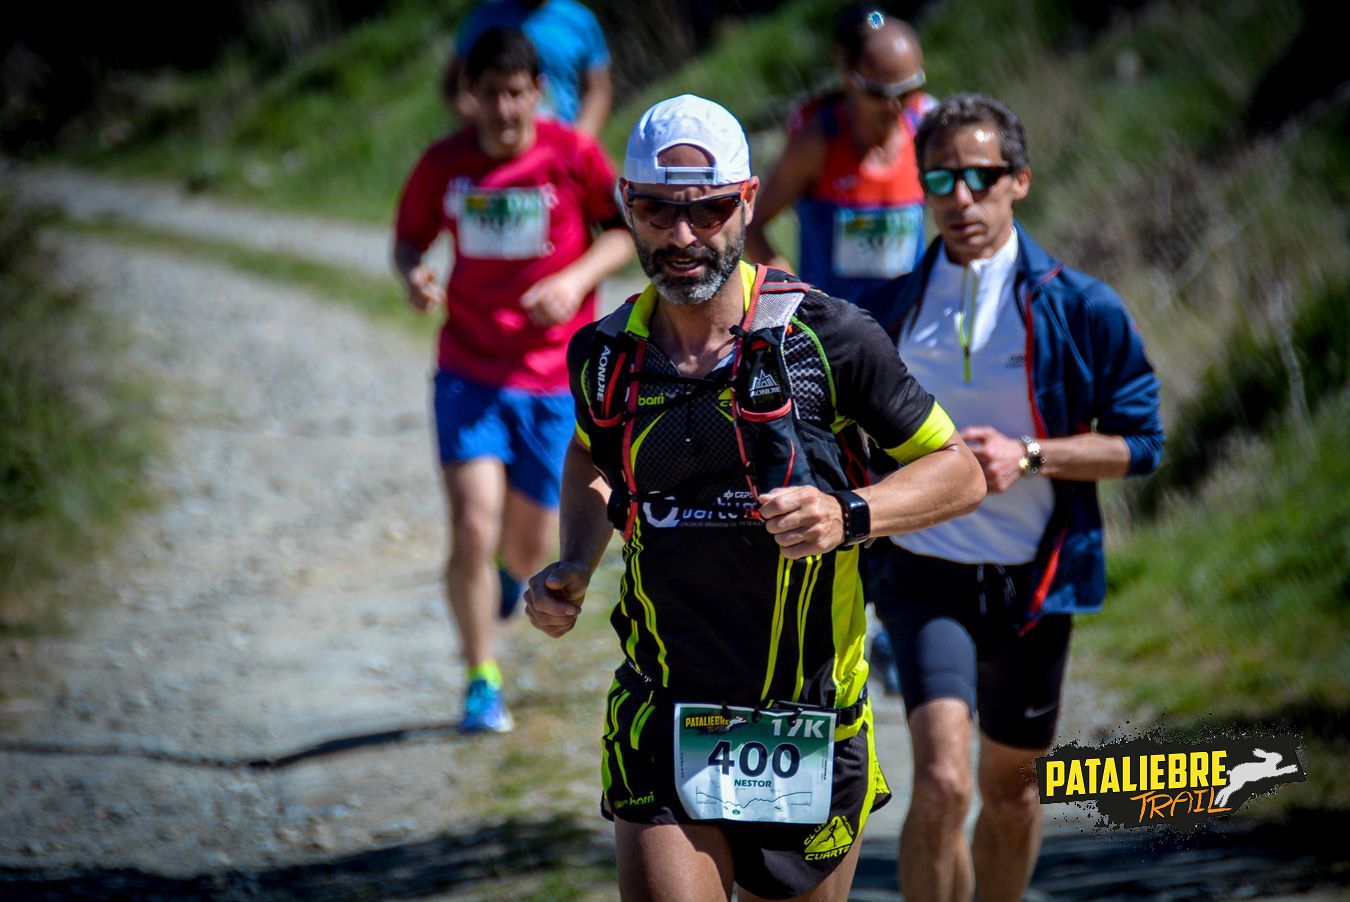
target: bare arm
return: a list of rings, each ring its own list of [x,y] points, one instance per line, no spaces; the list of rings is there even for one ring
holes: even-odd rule
[[[1128,447],[1122,437],[1089,433],[1070,437],[1044,439],[1039,442],[1046,460],[1040,475],[1051,478],[1078,481],[1096,481],[1126,477],[1130,459]]]
[[[577,129],[593,136],[599,135],[612,108],[613,96],[613,87],[610,66],[606,64],[587,70],[583,76],[580,105],[576,122]]]
[[[747,229],[745,251],[749,259],[781,269],[790,270],[789,262],[769,241],[766,230],[770,222],[806,192],[819,175],[824,163],[826,147],[824,137],[817,129],[808,126],[790,138],[774,170],[757,194],[753,219]]]
[[[982,474],[972,452],[956,434],[942,447],[891,473],[875,484],[858,490],[858,494],[868,501],[871,510],[872,536],[887,536],[913,532],[973,512],[985,497]]]
[[[869,504],[872,536],[886,536],[916,531],[974,511],[985,496],[985,487],[979,464],[959,436],[955,435],[942,447],[893,472],[875,484],[855,490]],[[803,486],[775,490],[762,497],[761,512],[769,531],[781,547],[783,556],[794,559],[823,553],[838,547],[844,537],[842,509],[837,499],[813,487]]]
[[[563,635],[574,627],[592,575],[599,564],[614,530],[605,513],[610,490],[594,467],[590,452],[574,438],[565,458],[560,501],[560,560],[549,565],[531,578],[525,593],[526,615],[535,627],[555,638]]]
[[[1130,453],[1124,439],[1118,436],[1086,433],[1079,435],[1039,440],[1045,463],[1038,476],[1073,481],[1095,481],[1125,477],[1130,463]],[[1023,475],[1019,462],[1025,455],[1025,448],[1019,437],[1008,436],[989,426],[972,426],[962,430],[961,435],[970,445],[982,469],[990,492],[1005,492]]]
[[[428,312],[445,305],[445,289],[439,284],[435,271],[423,263],[424,250],[411,242],[405,241],[397,241],[394,248],[393,257],[394,266],[404,285],[410,305],[420,312]]]
[[[604,230],[582,256],[561,270],[540,280],[521,296],[520,303],[534,324],[544,326],[565,322],[571,319],[586,296],[605,278],[617,271],[632,257],[634,250],[633,239],[627,229],[610,228]]]

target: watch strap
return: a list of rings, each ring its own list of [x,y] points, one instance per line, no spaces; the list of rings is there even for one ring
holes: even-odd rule
[[[865,500],[854,491],[843,490],[832,493],[839,503],[843,517],[843,527],[844,535],[842,545],[846,546],[860,543],[868,539],[871,533],[870,508]]]

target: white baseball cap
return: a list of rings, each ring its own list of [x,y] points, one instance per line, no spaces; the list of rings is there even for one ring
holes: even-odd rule
[[[663,184],[724,185],[745,181],[751,178],[748,144],[742,127],[735,117],[719,104],[694,95],[685,94],[657,103],[645,112],[631,132],[627,146],[623,175],[629,182]],[[658,162],[658,156],[672,146],[686,144],[704,151],[712,160],[712,166],[692,167],[667,167]]]

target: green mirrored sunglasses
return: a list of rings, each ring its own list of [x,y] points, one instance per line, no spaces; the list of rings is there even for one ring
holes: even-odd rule
[[[972,193],[988,190],[1002,176],[1013,172],[1013,167],[1005,164],[1000,166],[977,166],[958,169],[944,168],[935,168],[924,171],[921,175],[921,180],[926,191],[933,196],[946,196],[954,190],[958,178],[965,183]]]

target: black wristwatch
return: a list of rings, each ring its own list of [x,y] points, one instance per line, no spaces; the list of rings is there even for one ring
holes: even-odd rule
[[[867,502],[855,492],[845,490],[832,493],[840,504],[843,516],[844,536],[842,546],[855,545],[869,538],[871,529],[870,518],[870,509]]]

